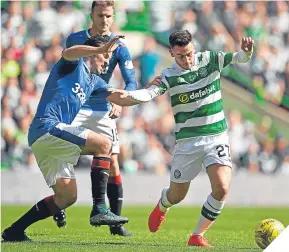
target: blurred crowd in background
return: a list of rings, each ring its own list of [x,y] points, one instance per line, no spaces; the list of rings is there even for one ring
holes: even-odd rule
[[[151,31],[155,38],[148,36],[144,44],[143,52],[133,59],[140,88],[144,87],[158,73],[161,57],[155,50],[157,42],[167,41],[168,34],[175,29],[187,29],[192,33],[197,50],[209,49],[213,50],[232,51],[239,50],[241,36],[252,36],[255,41],[254,57],[249,64],[239,67],[239,71],[245,76],[252,77],[253,88],[259,96],[278,105],[282,102],[284,94],[289,96],[289,23],[288,2],[212,2],[208,1],[186,2],[162,2],[150,2],[148,11],[152,22]],[[70,33],[90,27],[90,12],[91,2],[74,1],[9,2],[3,0],[1,12],[1,104],[2,110],[1,145],[1,169],[27,169],[39,171],[36,162],[27,142],[27,133],[51,67],[59,60],[67,37]],[[168,95],[165,94],[152,102],[133,107],[123,109],[121,117],[117,121],[121,151],[119,156],[121,169],[128,174],[143,171],[158,174],[167,173],[170,168],[171,158],[175,141],[173,116]],[[235,171],[248,171],[254,173],[278,173],[289,174],[289,151],[288,140],[272,129],[274,125],[270,117],[264,117],[260,125],[245,119],[238,110],[227,111],[227,116],[231,141],[231,153]],[[133,4],[122,1],[116,3],[116,18],[113,32],[117,32],[126,21],[126,14],[143,11],[146,4],[140,1]],[[119,69],[116,69],[110,84],[122,89],[123,82]],[[90,156],[80,158],[79,167],[89,167]]]
[[[262,98],[279,105],[282,101],[284,94],[289,96],[289,1],[196,1],[186,1],[182,2],[168,1],[166,2],[158,1],[151,4],[152,16],[154,24],[153,30],[159,39],[167,44],[169,33],[174,29],[187,29],[193,34],[194,40],[197,50],[235,51],[240,49],[240,41],[243,36],[251,36],[255,41],[254,54],[250,64],[242,65],[237,67],[240,73],[236,79],[229,74],[227,74],[235,80],[241,79]],[[286,99],[288,109],[289,105],[288,99]],[[166,18],[171,15],[171,19]]]

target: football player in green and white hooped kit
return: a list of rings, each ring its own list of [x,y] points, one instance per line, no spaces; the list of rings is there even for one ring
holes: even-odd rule
[[[131,100],[125,105],[129,106],[149,101],[169,90],[172,107],[176,125],[175,129],[176,143],[173,155],[172,166],[170,178],[170,186],[162,191],[160,200],[150,215],[148,224],[151,232],[159,230],[170,207],[180,202],[185,198],[191,182],[200,172],[204,165],[210,181],[212,190],[202,208],[198,224],[192,233],[188,242],[188,246],[195,246],[212,247],[203,235],[209,228],[223,209],[231,181],[232,166],[229,141],[227,132],[228,128],[223,109],[220,85],[221,70],[229,64],[242,63],[248,62],[252,56],[254,41],[249,37],[242,38],[240,51],[231,53],[208,51],[195,53],[195,49],[192,39],[192,35],[186,30],[172,32],[169,39],[171,56],[175,58],[175,63],[162,71],[162,84],[135,91],[115,90],[121,98],[127,97]]]

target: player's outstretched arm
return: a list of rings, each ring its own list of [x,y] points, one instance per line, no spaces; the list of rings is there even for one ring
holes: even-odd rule
[[[249,61],[252,56],[253,52],[253,50],[254,40],[250,37],[243,37],[241,43],[241,49],[240,51],[233,54],[232,62],[230,63],[245,63]]]
[[[116,41],[121,38],[125,37],[121,35],[115,37],[108,42],[104,45],[100,47],[96,47],[84,45],[76,45],[66,49],[62,52],[62,56],[67,60],[72,61],[78,60],[80,58],[85,57],[89,57],[98,54],[102,54],[112,52],[121,44],[116,44]]]
[[[162,84],[161,80],[161,76],[157,76],[150,84],[150,87],[146,89],[142,89],[133,91],[122,90],[116,89],[111,89],[109,90],[111,93],[106,99],[111,102],[121,106],[131,106],[142,103],[148,102],[155,98],[156,97],[161,95],[166,91],[166,87]]]
[[[241,50],[237,52],[232,53],[218,52],[217,55],[219,65],[219,69],[220,71],[229,64],[243,63],[247,63],[251,58],[253,53],[253,49],[254,41],[251,37],[243,37],[241,43]]]

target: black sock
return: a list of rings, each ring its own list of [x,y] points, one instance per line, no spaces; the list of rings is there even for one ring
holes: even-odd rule
[[[92,189],[93,205],[105,205],[105,196],[107,188],[107,183],[109,175],[109,171],[111,159],[106,157],[94,157],[93,160],[91,167],[91,181]]]
[[[122,206],[123,200],[123,189],[122,185],[121,176],[119,175],[117,176],[110,176],[108,180],[107,191],[107,195],[109,200],[111,211],[115,214],[119,216],[121,215]]]
[[[60,212],[60,210],[56,204],[55,203],[52,195],[43,199],[37,203],[26,213],[14,223],[10,226],[20,231],[24,231],[27,227],[40,220],[42,220],[55,214]]]

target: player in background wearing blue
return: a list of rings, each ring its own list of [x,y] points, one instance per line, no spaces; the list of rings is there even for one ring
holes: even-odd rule
[[[87,128],[110,138],[113,142],[110,171],[109,176],[102,172],[95,172],[93,159],[91,167],[91,177],[93,204],[93,208],[91,214],[93,215],[106,209],[105,200],[106,191],[111,211],[117,215],[121,215],[122,204],[123,200],[123,190],[118,161],[119,145],[115,120],[121,113],[121,107],[115,104],[107,106],[99,101],[93,92],[91,98],[84,104],[74,121],[72,125]],[[90,16],[92,20],[92,28],[71,34],[67,39],[66,44],[66,48],[76,45],[82,45],[90,36],[99,35],[107,35],[112,38],[116,36],[109,31],[113,23],[114,13],[114,1],[93,1]],[[138,87],[135,77],[135,73],[129,52],[126,46],[121,46],[115,50],[107,68],[99,76],[108,83],[117,64],[119,65],[125,84],[125,90],[134,90]],[[130,236],[131,234],[122,226],[111,226],[110,229],[111,234],[123,236]],[[66,226],[66,221],[65,210],[53,217],[59,227]],[[120,40],[115,43],[122,43]]]
[[[75,174],[73,166],[76,164],[81,154],[94,154],[94,169],[108,171],[110,167],[110,159],[112,144],[109,138],[85,128],[72,126],[71,124],[81,107],[93,92],[100,99],[109,101],[110,94],[107,83],[96,74],[102,72],[108,63],[113,51],[119,46],[116,42],[120,37],[117,36],[111,40],[109,36],[98,36],[90,37],[84,44],[72,47],[63,51],[62,57],[53,67],[51,71],[38,106],[36,114],[30,126],[28,137],[28,141],[36,158],[38,164],[48,186],[53,189],[54,194],[43,199],[37,203],[25,214],[2,233],[2,238],[6,241],[28,241],[30,240],[25,233],[26,228],[38,221],[58,213],[62,210],[74,204],[77,198],[77,188]],[[91,216],[91,221],[93,225],[119,225],[128,222],[127,218],[116,215],[107,210]]]

